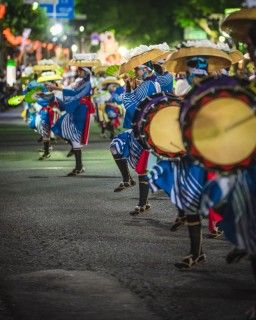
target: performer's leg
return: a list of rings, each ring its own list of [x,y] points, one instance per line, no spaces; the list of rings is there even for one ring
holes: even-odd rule
[[[79,171],[83,168],[82,159],[82,150],[80,149],[74,149],[73,152],[74,150],[76,165],[75,169]]]
[[[151,207],[148,203],[149,185],[148,181],[147,176],[146,174],[140,175],[138,175],[139,181],[139,201],[138,206],[136,206],[134,210],[129,213],[132,215],[138,215],[138,214],[150,209]]]
[[[68,154],[67,155],[68,158],[74,155],[75,154],[73,148],[72,142],[70,140],[66,140],[71,147],[71,148]]]
[[[47,124],[49,123],[42,122],[42,129],[43,147],[43,155],[39,157],[39,160],[43,160],[49,158],[51,156],[50,151],[50,133],[51,135],[50,126]]]
[[[74,169],[67,175],[70,176],[77,176],[79,174],[83,173],[84,171],[82,160],[82,147],[80,143],[74,142],[72,140],[73,151],[75,156],[75,160],[76,164]]]
[[[127,158],[129,155],[129,151],[130,145],[129,147],[130,139],[130,132],[127,131],[120,134],[112,140],[111,144],[110,145],[110,151],[120,172],[122,176],[122,181],[117,188],[114,189],[114,192],[119,192],[136,185],[135,181],[132,178],[129,171]]]
[[[177,231],[181,227],[185,225],[186,221],[185,211],[183,209],[177,208],[178,210],[178,214],[170,230],[173,232]]]
[[[219,229],[216,225],[216,224],[222,220],[222,216],[217,213],[217,212],[212,209],[209,209],[208,226],[208,230],[209,232],[208,237],[211,238],[217,238],[223,235],[223,231]]]
[[[149,188],[149,184],[147,179],[147,175],[138,175],[139,183],[139,206],[141,206],[141,207],[146,205],[148,200]]]
[[[43,143],[43,148],[44,152],[42,156],[39,157],[39,160],[43,160],[49,158],[50,158],[51,155],[49,150],[50,146],[50,140],[44,140]]]
[[[113,153],[113,157],[118,168],[122,176],[122,180],[123,180],[118,187],[114,189],[114,192],[118,192],[122,191],[127,188],[135,185],[136,184],[134,180],[132,178],[130,174],[130,173],[127,160],[124,158],[120,158],[120,156],[118,155],[114,155]]]
[[[202,249],[202,237],[201,222],[200,215],[198,214],[191,215],[187,215],[187,222],[190,241],[190,254],[186,257],[179,263],[175,263],[175,266],[179,269],[188,269],[197,264],[206,260],[206,256],[203,254]]]

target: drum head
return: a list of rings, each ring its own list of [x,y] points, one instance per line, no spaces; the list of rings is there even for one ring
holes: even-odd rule
[[[149,135],[152,141],[154,146],[164,152],[171,153],[178,153],[185,150],[184,149],[179,122],[179,111],[180,107],[176,106],[168,107],[162,108],[154,114],[150,121],[149,128]]]
[[[200,109],[193,123],[192,130],[192,138],[196,147],[200,154],[208,160],[217,164],[224,165],[232,165],[241,162],[251,154],[256,149],[256,116],[253,117],[253,110],[243,101],[231,97],[227,98],[221,98],[213,100]],[[243,122],[242,121],[248,118],[248,120]]]
[[[180,106],[179,102],[171,97],[166,97],[165,100],[161,101],[154,105],[154,108],[150,109],[147,115],[146,124],[144,128],[144,139],[149,148],[158,156],[169,158],[175,158],[180,156],[184,154],[185,150],[182,139],[181,131],[179,121],[179,116]]]

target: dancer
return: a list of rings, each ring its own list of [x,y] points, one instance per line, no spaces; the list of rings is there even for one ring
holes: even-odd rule
[[[171,200],[179,210],[179,216],[176,222],[176,229],[186,221],[188,228],[190,243],[190,254],[174,265],[179,269],[188,269],[206,260],[206,256],[203,252],[202,247],[202,241],[201,220],[199,212],[203,188],[207,180],[207,172],[202,166],[195,164],[189,154],[187,154],[174,161],[162,160],[155,166],[149,174],[149,182],[153,191],[163,189],[169,196]],[[177,73],[182,72],[186,72],[187,90],[183,88],[182,92],[188,92],[194,86],[199,84],[202,79],[208,76],[209,70],[214,70],[214,62],[219,59],[217,68],[221,68],[220,66],[230,65],[231,61],[227,54],[223,53],[213,44],[209,42],[203,43],[198,42],[196,43],[183,43],[178,51],[170,56],[170,60],[166,64],[173,71]]]
[[[60,118],[52,129],[55,135],[62,137],[62,138],[71,142],[76,161],[75,168],[67,176],[76,176],[84,172],[82,160],[82,146],[88,144],[89,135],[90,117],[95,111],[93,103],[91,101],[91,81],[90,83],[91,72],[89,68],[101,64],[96,58],[96,54],[78,54],[70,61],[70,65],[74,65],[78,66],[78,74],[79,76],[74,83],[67,87],[61,89],[53,85],[48,85],[49,90],[62,90],[63,94],[63,103],[60,105],[65,109],[66,113]]]

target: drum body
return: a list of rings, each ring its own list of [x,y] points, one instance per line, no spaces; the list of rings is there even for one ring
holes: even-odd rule
[[[209,169],[213,169],[223,171],[229,171],[248,166],[252,161],[255,155],[256,147],[256,98],[252,91],[249,90],[249,82],[233,77],[222,76],[218,78],[210,78],[203,81],[200,85],[192,89],[182,103],[180,115],[180,121],[183,139],[187,152]]]
[[[185,149],[183,145],[179,122],[180,100],[171,94],[160,93],[147,98],[137,107],[134,118],[133,127],[135,138],[138,139],[144,149],[151,150],[157,157],[170,158],[175,158],[184,154]]]

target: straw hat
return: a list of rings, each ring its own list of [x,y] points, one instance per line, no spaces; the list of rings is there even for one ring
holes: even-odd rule
[[[235,50],[231,51],[228,53],[230,58],[231,58],[232,62],[232,64],[235,64],[242,60],[244,60],[244,55],[238,50]]]
[[[159,49],[152,49],[139,54],[132,57],[126,62],[122,64],[121,64],[119,72],[120,75],[132,70],[138,66],[143,64],[149,61],[152,61],[163,55],[163,51],[162,51]]]
[[[42,65],[44,64],[36,64],[38,65],[34,65],[33,68],[34,72],[52,71],[56,70],[58,67],[58,65],[56,64]]]
[[[84,67],[99,67],[101,64],[100,60],[96,59],[97,60],[77,60],[73,59],[71,60],[70,60],[68,64],[71,66]]]
[[[108,67],[109,66],[104,65],[101,65],[97,66],[93,68],[93,72],[96,74],[101,73],[105,73]]]
[[[161,60],[166,60],[172,53],[176,51],[177,50],[171,50],[169,51],[164,52],[161,56],[160,56],[153,60],[151,61],[154,63],[156,63]]]
[[[169,58],[163,66],[165,67],[167,71],[175,73],[185,72],[187,69],[187,59],[190,57],[199,56],[203,56],[208,57],[208,71],[209,73],[218,71],[222,69],[227,68],[231,66],[232,61],[228,54],[221,50],[216,48],[208,47],[183,47],[171,54]]]
[[[51,72],[44,72],[46,73],[42,73],[42,75],[38,78],[37,82],[40,83],[51,81],[55,81],[63,79],[62,78],[61,76],[55,73]]]
[[[120,86],[120,81],[117,79],[113,77],[109,77],[105,79],[101,82],[101,84],[102,86],[110,84],[115,84]]]
[[[58,67],[58,66],[52,59],[43,59],[39,61],[37,65],[33,66],[34,73],[35,72],[52,71],[56,70]]]
[[[251,7],[253,8],[244,8],[238,11],[231,13],[223,22],[221,27],[223,31],[227,32],[228,33],[233,37],[237,39],[242,41],[248,33],[253,23],[256,22],[256,7]]]

